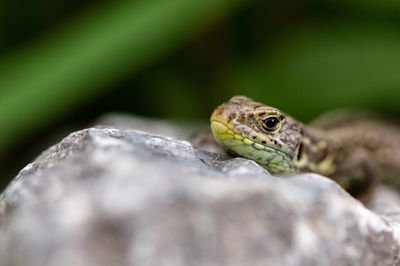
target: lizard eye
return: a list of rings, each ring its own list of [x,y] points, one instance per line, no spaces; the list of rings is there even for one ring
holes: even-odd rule
[[[264,120],[262,125],[265,130],[268,131],[275,131],[277,128],[279,124],[280,120],[275,116],[269,116]]]

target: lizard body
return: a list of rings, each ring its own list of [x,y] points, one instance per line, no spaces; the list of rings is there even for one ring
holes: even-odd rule
[[[400,127],[382,120],[365,118],[343,118],[330,121],[332,122],[323,121],[313,126],[306,126],[277,109],[252,100],[244,96],[235,96],[215,109],[211,117],[211,127],[213,135],[217,142],[230,154],[247,158],[255,161],[264,167],[271,173],[277,175],[288,175],[300,172],[314,172],[331,178],[340,184],[351,194],[366,203],[369,199],[380,176],[397,176],[400,172]]]

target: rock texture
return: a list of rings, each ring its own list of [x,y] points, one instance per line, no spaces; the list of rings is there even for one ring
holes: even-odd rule
[[[330,180],[320,176],[309,174],[288,178],[274,178],[254,162],[239,158],[234,159],[195,148],[188,142],[135,130],[92,128],[74,133],[46,151],[32,163],[25,167],[3,193],[0,200],[0,266],[41,266],[134,265],[145,266],[230,265],[400,265],[400,231],[398,205],[387,202],[400,202],[397,194],[383,187],[378,193],[380,195],[373,206],[375,212],[367,209]]]

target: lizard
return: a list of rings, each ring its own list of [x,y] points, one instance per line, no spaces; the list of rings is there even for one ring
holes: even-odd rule
[[[255,101],[245,96],[234,96],[228,101],[223,103],[216,108],[210,118],[212,134],[218,144],[224,148],[229,155],[243,157],[255,161],[274,175],[283,175],[288,176],[303,172],[313,172],[333,179],[353,196],[365,204],[369,202],[381,176],[394,177],[400,173],[400,126],[388,122],[383,119],[364,117],[341,117],[323,120],[313,125],[306,125],[300,122],[276,108]]]

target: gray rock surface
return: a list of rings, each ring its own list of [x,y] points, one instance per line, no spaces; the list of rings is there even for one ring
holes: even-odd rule
[[[290,178],[271,177],[264,169],[253,162],[239,158],[233,159],[193,147],[190,143],[159,135],[131,130],[93,128],[74,133],[46,151],[32,163],[25,167],[0,197],[0,265],[8,266],[121,265],[157,266],[220,265],[400,265],[400,231],[397,204],[386,204],[400,199],[396,193],[383,187],[378,192],[379,196],[372,206],[374,212],[366,208],[329,179],[313,174],[305,174]]]

